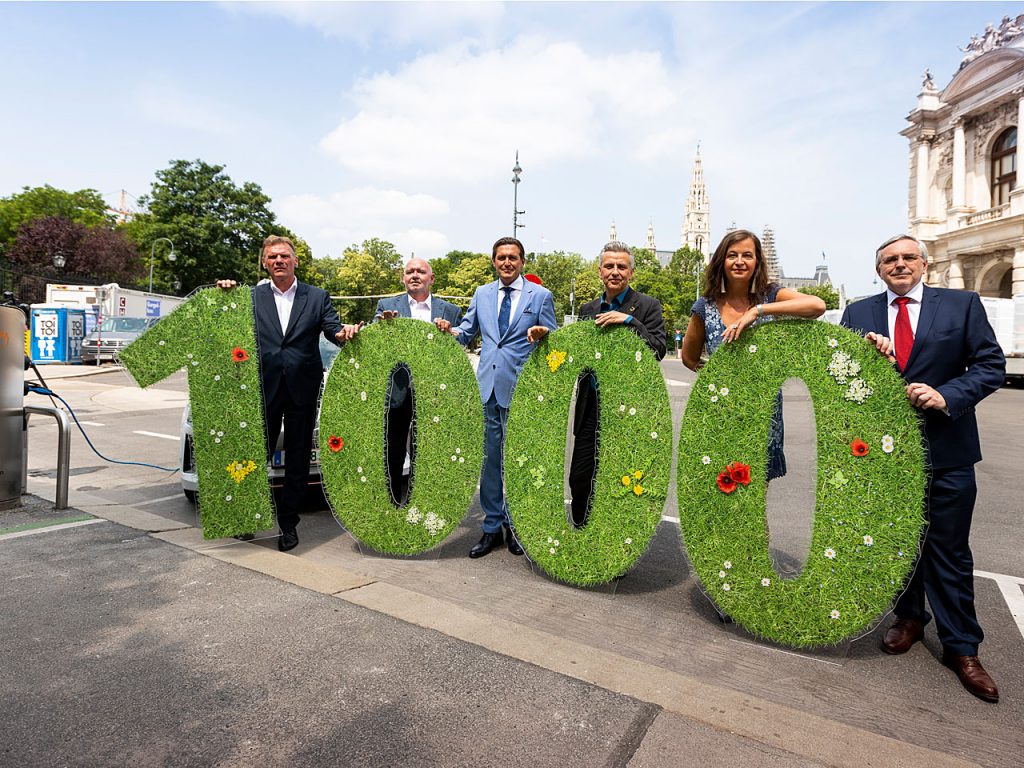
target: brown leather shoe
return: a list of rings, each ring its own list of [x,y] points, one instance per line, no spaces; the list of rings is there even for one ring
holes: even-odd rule
[[[921,622],[911,619],[897,618],[893,625],[886,631],[881,646],[886,653],[896,655],[906,653],[914,643],[922,639],[924,626]]]
[[[999,699],[998,688],[992,679],[983,667],[977,656],[961,656],[945,651],[943,653],[942,662],[956,673],[965,689],[977,697],[987,702],[997,703]]]

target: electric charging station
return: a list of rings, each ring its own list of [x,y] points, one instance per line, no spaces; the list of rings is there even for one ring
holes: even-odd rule
[[[0,306],[0,510],[8,509],[20,503],[24,470],[23,432],[24,418],[23,406],[24,398],[24,340],[26,327],[24,313],[17,307]]]

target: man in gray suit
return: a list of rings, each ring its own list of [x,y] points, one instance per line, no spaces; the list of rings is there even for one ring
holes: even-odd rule
[[[410,373],[403,365],[394,373],[388,399],[387,434],[387,460],[389,491],[395,504],[400,506],[407,501],[409,485],[415,452],[415,439],[410,440],[414,413],[414,397],[410,397]],[[457,326],[461,321],[463,312],[455,305],[430,294],[435,279],[430,265],[425,259],[412,257],[404,268],[402,280],[408,293],[379,300],[375,312],[374,320],[389,320],[399,316],[431,322],[439,318]],[[403,474],[407,452],[410,454],[410,475]]]

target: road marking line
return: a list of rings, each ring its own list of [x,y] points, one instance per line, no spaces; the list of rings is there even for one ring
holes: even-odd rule
[[[666,379],[667,386],[684,387],[688,387],[692,385],[688,382],[685,382],[677,380],[670,379]]]
[[[39,421],[33,420],[30,424],[30,428],[45,427],[56,427],[56,421]],[[78,423],[84,426],[101,427],[107,426],[103,423],[84,420],[79,420]]]
[[[28,530],[19,531],[0,535],[0,541],[19,538],[42,533],[46,533],[89,525],[108,521],[98,518],[91,519],[35,528]]]
[[[662,515],[661,520],[669,522],[674,524],[679,525],[680,521],[678,517],[674,517],[666,515]]]
[[[1024,583],[1024,578],[1010,576],[982,571],[975,571],[974,576],[989,579],[995,581],[1023,638],[1024,636],[1024,592],[1021,587]]]
[[[142,502],[136,503],[132,506],[139,507],[175,499],[184,499],[184,495],[181,493],[176,493],[168,496],[151,499]]]
[[[180,435],[171,435],[141,430],[138,430],[133,432],[135,434],[176,441],[180,440]]]

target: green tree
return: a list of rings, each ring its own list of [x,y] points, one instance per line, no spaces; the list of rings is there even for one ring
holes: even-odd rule
[[[553,294],[556,317],[560,319],[571,311],[570,294],[575,283],[575,279],[578,274],[585,271],[587,264],[579,253],[556,252],[531,254],[525,271],[537,274],[545,285]],[[580,293],[579,286],[576,286],[577,300],[576,305],[577,309],[580,304],[593,298],[588,292]]]
[[[13,244],[20,226],[44,217],[57,217],[89,227],[102,226],[111,227],[114,220],[101,196],[96,190],[88,189],[71,192],[45,185],[41,187],[23,187],[22,191],[5,198],[0,198],[0,248],[5,248]]]
[[[376,238],[371,238],[358,246],[354,244],[346,248],[341,259],[319,259],[313,263],[312,268],[317,278],[326,281],[318,284],[326,289],[333,295],[360,296],[377,296],[402,290],[401,273],[403,258],[392,243]],[[376,304],[376,299],[345,300],[339,307],[339,313],[344,322],[352,323],[370,320]]]
[[[451,274],[456,269],[465,261],[483,256],[489,258],[486,254],[482,254],[468,251],[454,250],[449,252],[444,256],[430,261],[431,266],[435,276],[435,287],[440,286],[447,285]]]
[[[495,279],[495,274],[490,256],[479,254],[462,259],[458,265],[450,273],[445,283],[441,285],[439,281],[435,281],[434,292],[441,294],[453,296],[471,297],[476,288]]]
[[[126,231],[147,257],[156,238],[167,237],[173,242],[176,262],[157,257],[154,262],[154,285],[167,291],[178,278],[185,293],[223,277],[254,284],[262,275],[259,264],[262,241],[269,234],[292,235],[287,229],[279,225],[274,214],[268,207],[271,200],[255,182],[235,184],[220,165],[212,165],[198,159],[194,161],[174,160],[169,167],[158,171],[149,193],[138,200],[147,211],[135,217],[126,227]]]
[[[826,302],[826,309],[830,310],[839,308],[839,293],[829,284],[823,284],[823,285],[803,287],[798,289],[798,292],[819,297]]]

